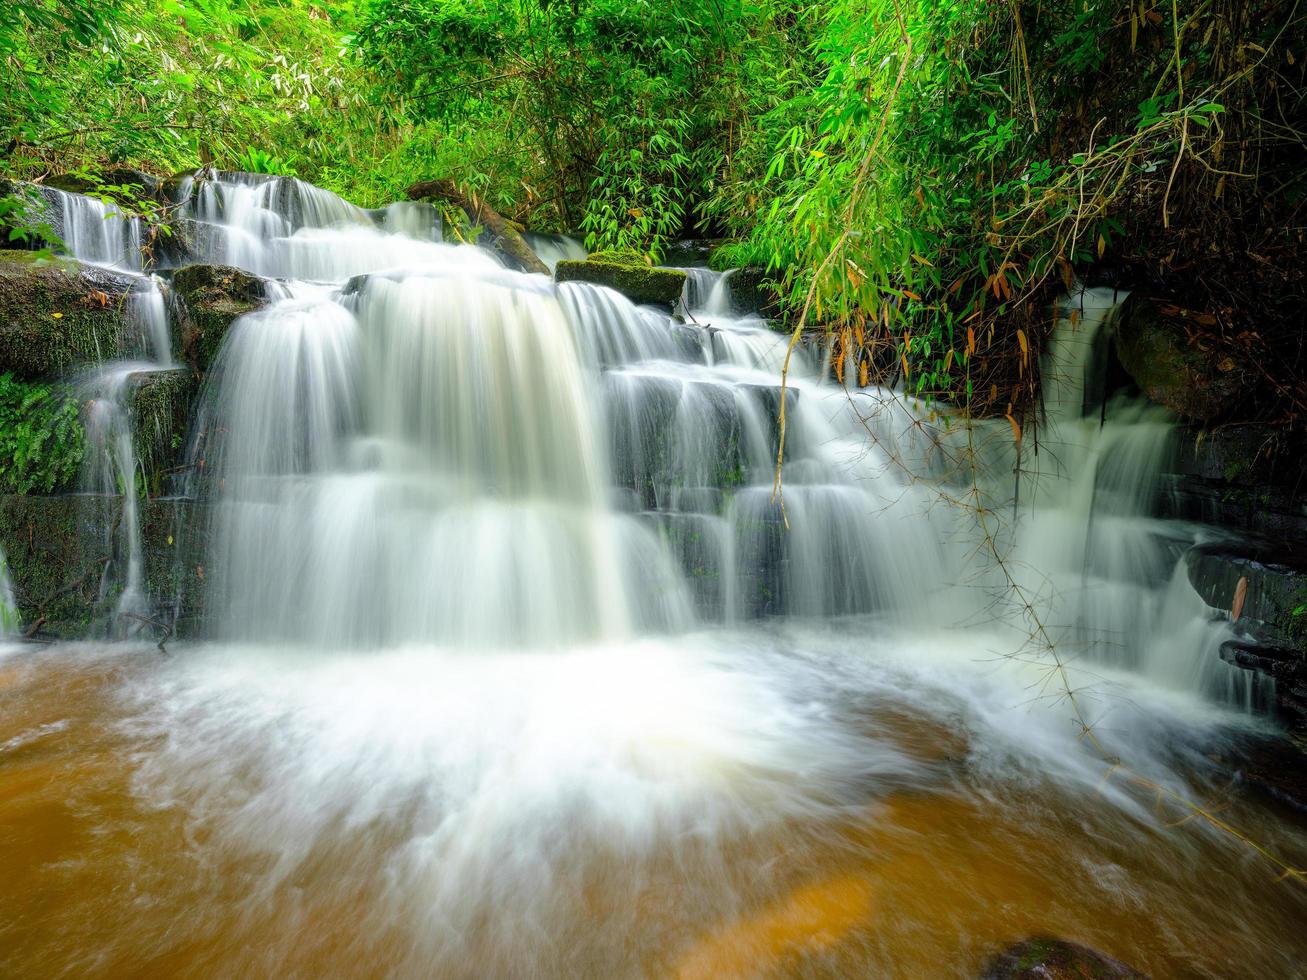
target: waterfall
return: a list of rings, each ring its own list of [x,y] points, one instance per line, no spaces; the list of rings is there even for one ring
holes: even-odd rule
[[[142,221],[133,215],[124,214],[117,205],[95,197],[39,186],[38,190],[49,206],[52,222],[68,253],[81,261],[125,271],[138,272],[144,268]]]
[[[796,347],[782,386],[789,337],[736,301],[732,274],[693,269],[675,314],[594,285],[511,271],[486,249],[443,241],[435,210],[409,204],[368,212],[292,178],[216,173],[180,183],[178,209],[197,260],[231,262],[265,278],[267,304],[231,324],[205,374],[194,415],[175,560],[181,594],[201,593],[203,623],[160,656],[140,642],[33,653],[6,647],[0,756],[14,774],[0,853],[23,872],[6,893],[14,923],[0,957],[13,975],[168,968],[185,974],[414,976],[970,975],[1018,930],[1135,944],[1152,974],[1292,973],[1301,906],[1247,842],[1297,862],[1302,830],[1230,780],[1271,692],[1218,656],[1232,626],[1193,590],[1179,558],[1199,532],[1154,514],[1175,420],[1136,396],[1105,395],[1102,368],[1117,295],[1077,288],[1044,345],[1044,412],[1018,445],[1007,419],[968,419],[950,404],[920,404],[899,389],[836,385],[818,343]],[[82,488],[114,516],[93,545],[107,558],[99,594],[117,638],[144,638],[157,553],[142,546],[136,382],[174,363],[163,275],[133,290],[128,357],[99,364],[79,381],[86,435]],[[1204,828],[1178,800],[1213,801],[1241,838]],[[1186,941],[1241,908],[1233,945]],[[0,560],[0,631],[13,602]],[[41,542],[17,534],[24,569]],[[1073,722],[1068,689],[1095,743]],[[786,454],[776,482],[782,404]]]
[[[529,233],[525,236],[527,242],[552,274],[560,260],[575,260],[584,259],[588,253],[579,240],[570,236],[554,234]]]
[[[681,318],[634,305],[610,289],[510,272],[480,248],[443,244],[408,207],[374,216],[293,179],[218,174],[183,192],[193,215],[222,229],[223,259],[285,279],[289,297],[234,326],[205,387],[200,428],[216,434],[204,449],[207,494],[215,501],[210,561],[217,628],[223,636],[374,648],[421,642],[464,647],[553,646],[776,616],[823,618],[873,614],[901,623],[959,627],[1002,605],[1010,585],[1039,598],[1038,613],[1074,655],[1221,697],[1249,700],[1240,677],[1211,654],[1225,635],[1173,573],[1192,531],[1148,516],[1173,425],[1163,411],[1128,399],[1095,400],[1093,377],[1117,296],[1081,290],[1059,325],[1047,354],[1046,424],[1018,464],[1007,422],[940,425],[926,410],[885,389],[844,390],[825,379],[816,355],[796,349],[787,392],[789,425],[781,496],[773,493],[780,384],[788,339],[733,303],[729,274],[689,268]],[[973,558],[981,543],[973,512],[941,501],[973,479],[1002,526],[994,529],[1012,581],[991,567],[975,575]],[[1019,646],[1023,616],[1002,613],[997,624]]]
[[[90,495],[115,497],[121,502],[116,516],[104,528],[105,563],[101,576],[99,595],[101,602],[114,601],[109,627],[113,636],[137,635],[150,620],[150,607],[145,580],[141,519],[142,490],[138,473],[136,391],[144,376],[173,367],[169,317],[163,288],[156,276],[142,276],[136,290],[128,296],[126,311],[135,336],[124,338],[124,347],[139,351],[144,360],[105,360],[86,373],[78,383],[86,439],[80,477],[81,490]]]

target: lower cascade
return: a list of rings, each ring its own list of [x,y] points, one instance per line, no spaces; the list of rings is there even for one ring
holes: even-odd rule
[[[127,257],[140,235],[123,216],[61,193],[67,246],[80,258],[133,277],[132,338],[78,381],[87,441],[80,487],[88,502],[114,498],[97,598],[111,606],[109,637],[38,654],[11,642],[0,659],[0,763],[26,776],[0,804],[0,854],[18,884],[0,888],[0,974],[517,977],[965,975],[1005,942],[1048,931],[1123,955],[1158,974],[1291,976],[1303,955],[1277,938],[1298,932],[1307,901],[1236,838],[1193,820],[1180,801],[1205,801],[1229,789],[1228,759],[1270,730],[1275,681],[1222,658],[1234,627],[1191,587],[1183,556],[1211,532],[1157,514],[1177,427],[1168,412],[1131,394],[1103,395],[1101,354],[1123,295],[1078,285],[1063,300],[1045,359],[1044,419],[1020,440],[1006,418],[967,421],[947,405],[925,406],[890,388],[844,388],[819,343],[798,344],[783,383],[789,337],[735,302],[731,275],[691,268],[679,311],[636,305],[608,288],[512,270],[491,250],[444,241],[437,213],[414,204],[371,213],[293,178],[217,173],[178,182],[176,207],[190,224],[195,258],[258,276],[263,301],[230,324],[204,374],[183,455],[166,493],[142,494],[133,378],[171,370],[201,318]],[[167,622],[167,657],[145,642],[162,626],[144,538],[148,509],[183,504],[165,540],[203,610],[187,628]],[[1275,854],[1307,852],[1307,826],[1260,800],[1236,796],[1222,818]],[[0,636],[19,633],[14,592],[0,554]],[[547,266],[584,253],[571,238],[532,236]],[[1202,939],[1241,908],[1256,908],[1217,942]]]

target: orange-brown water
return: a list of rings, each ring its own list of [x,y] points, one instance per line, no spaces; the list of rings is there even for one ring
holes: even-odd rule
[[[1276,880],[1275,870],[1243,846],[1192,826],[1144,825],[1091,794],[1078,796],[1032,780],[978,793],[958,762],[965,736],[905,711],[881,717],[911,756],[939,767],[935,786],[896,790],[834,820],[789,820],[725,838],[657,840],[637,853],[593,839],[584,850],[565,844],[539,869],[537,914],[500,916],[493,904],[460,926],[456,951],[424,909],[422,889],[388,871],[385,856],[414,830],[404,804],[367,824],[328,826],[289,875],[270,875],[277,856],[221,840],[221,820],[196,818],[243,805],[230,785],[166,797],[143,791],[137,776],[167,738],[126,723],[136,706],[120,692],[161,666],[151,652],[89,658],[26,650],[0,663],[0,977],[443,976],[890,977],[972,976],[1000,947],[1035,933],[1065,936],[1126,960],[1156,976],[1286,977],[1307,975],[1307,888]],[[1307,864],[1303,825],[1291,812],[1235,793],[1221,814],[1300,864]],[[232,757],[232,783],[260,779]]]

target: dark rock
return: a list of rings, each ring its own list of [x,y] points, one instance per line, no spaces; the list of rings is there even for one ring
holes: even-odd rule
[[[665,306],[669,307],[681,297],[687,275],[681,270],[652,267],[639,261],[639,257],[611,252],[598,252],[583,260],[562,260],[557,263],[555,277],[557,282],[584,281],[612,288],[624,294],[635,303]]]
[[[265,307],[268,300],[267,287],[263,280],[232,267],[213,265],[190,265],[177,271],[172,280],[173,292],[181,304],[180,332],[183,355],[198,373],[203,374],[212,364],[227,332],[236,319]]]
[[[1298,553],[1288,544],[1249,539],[1235,543],[1215,542],[1193,547],[1185,554],[1186,568],[1190,582],[1208,605],[1227,612],[1231,610],[1239,581],[1247,578],[1247,587],[1238,622],[1256,625],[1276,632],[1284,640],[1283,647],[1299,649],[1307,638],[1307,554]]]
[[[746,312],[754,313],[767,319],[779,319],[781,312],[779,299],[775,290],[773,276],[760,266],[750,266],[735,270],[730,276],[728,284],[734,306]]]
[[[1255,734],[1239,738],[1211,760],[1228,770],[1235,779],[1264,794],[1274,800],[1300,811],[1307,810],[1307,733],[1302,731],[1297,737],[1287,738]]]
[[[1117,318],[1115,334],[1117,354],[1122,365],[1141,390],[1151,399],[1189,420],[1206,422],[1227,414],[1244,400],[1255,380],[1252,371],[1243,359],[1226,352],[1209,349],[1199,341],[1203,328],[1187,319],[1184,311],[1134,293],[1122,304]]]
[[[1252,538],[1235,543],[1209,543],[1192,548],[1184,555],[1189,582],[1210,607],[1231,614],[1241,579],[1246,581],[1239,617],[1233,623],[1239,639],[1223,644],[1220,655],[1227,663],[1274,679],[1275,709],[1291,732],[1307,733],[1307,556],[1285,544]]]
[[[1289,537],[1307,541],[1307,497],[1297,492],[1271,485],[1241,485],[1183,474],[1167,473],[1161,475],[1159,483],[1161,505],[1158,516],[1207,524],[1221,529],[1273,537]]]
[[[665,545],[681,567],[699,615],[709,620],[719,620],[727,615],[724,561],[729,553],[724,536],[728,533],[721,519],[704,514],[675,512],[671,513],[648,513],[646,517],[657,529]]]
[[[1012,946],[989,962],[982,973],[983,980],[1146,980],[1146,975],[1115,959],[1083,946],[1063,940],[1044,937],[1034,937]]]
[[[131,345],[133,331],[127,328],[130,318],[125,311],[127,298],[135,284],[132,278],[66,259],[40,260],[30,252],[0,251],[0,372],[11,371],[19,378],[30,379],[60,371],[74,364],[125,354]]]
[[[1180,430],[1176,454],[1162,480],[1162,515],[1275,538],[1296,537],[1307,542],[1307,440],[1303,436],[1276,426],[1240,424],[1206,430],[1190,428]]]
[[[116,496],[67,495],[63,496],[0,495],[0,544],[6,555],[18,609],[20,632],[71,640],[107,634],[118,594],[101,595],[101,585],[107,565],[125,560],[114,552],[105,530],[118,519],[122,499]],[[196,634],[203,606],[205,525],[204,506],[187,500],[157,499],[141,502],[141,521],[145,579],[151,618],[160,626],[145,624],[144,635]]]
[[[711,253],[723,243],[721,239],[683,239],[672,243],[665,248],[662,258],[665,265],[683,267],[708,266]]]

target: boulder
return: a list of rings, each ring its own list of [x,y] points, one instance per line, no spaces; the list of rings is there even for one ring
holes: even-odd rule
[[[1147,980],[1146,975],[1115,959],[1083,946],[1063,940],[1044,937],[1035,937],[1023,941],[1005,950],[988,963],[982,975],[983,980]]]
[[[586,260],[563,260],[556,263],[555,278],[557,282],[582,281],[612,288],[625,295],[635,303],[670,307],[681,297],[687,276],[682,270],[651,267],[635,253],[612,251],[593,252]]]
[[[225,336],[234,321],[240,317],[263,308],[268,302],[267,286],[263,280],[233,267],[214,265],[190,265],[177,271],[172,279],[173,294],[180,302],[180,334],[183,354],[198,374],[203,374],[210,368]]]
[[[1256,379],[1245,359],[1204,340],[1210,329],[1196,314],[1134,293],[1121,306],[1115,328],[1116,351],[1123,368],[1149,398],[1191,421],[1206,422],[1222,417],[1246,399]]]
[[[0,250],[0,373],[9,372],[24,380],[59,372],[72,365],[125,354],[133,336],[125,303],[135,284],[132,278],[66,259],[46,260],[30,252]]]

